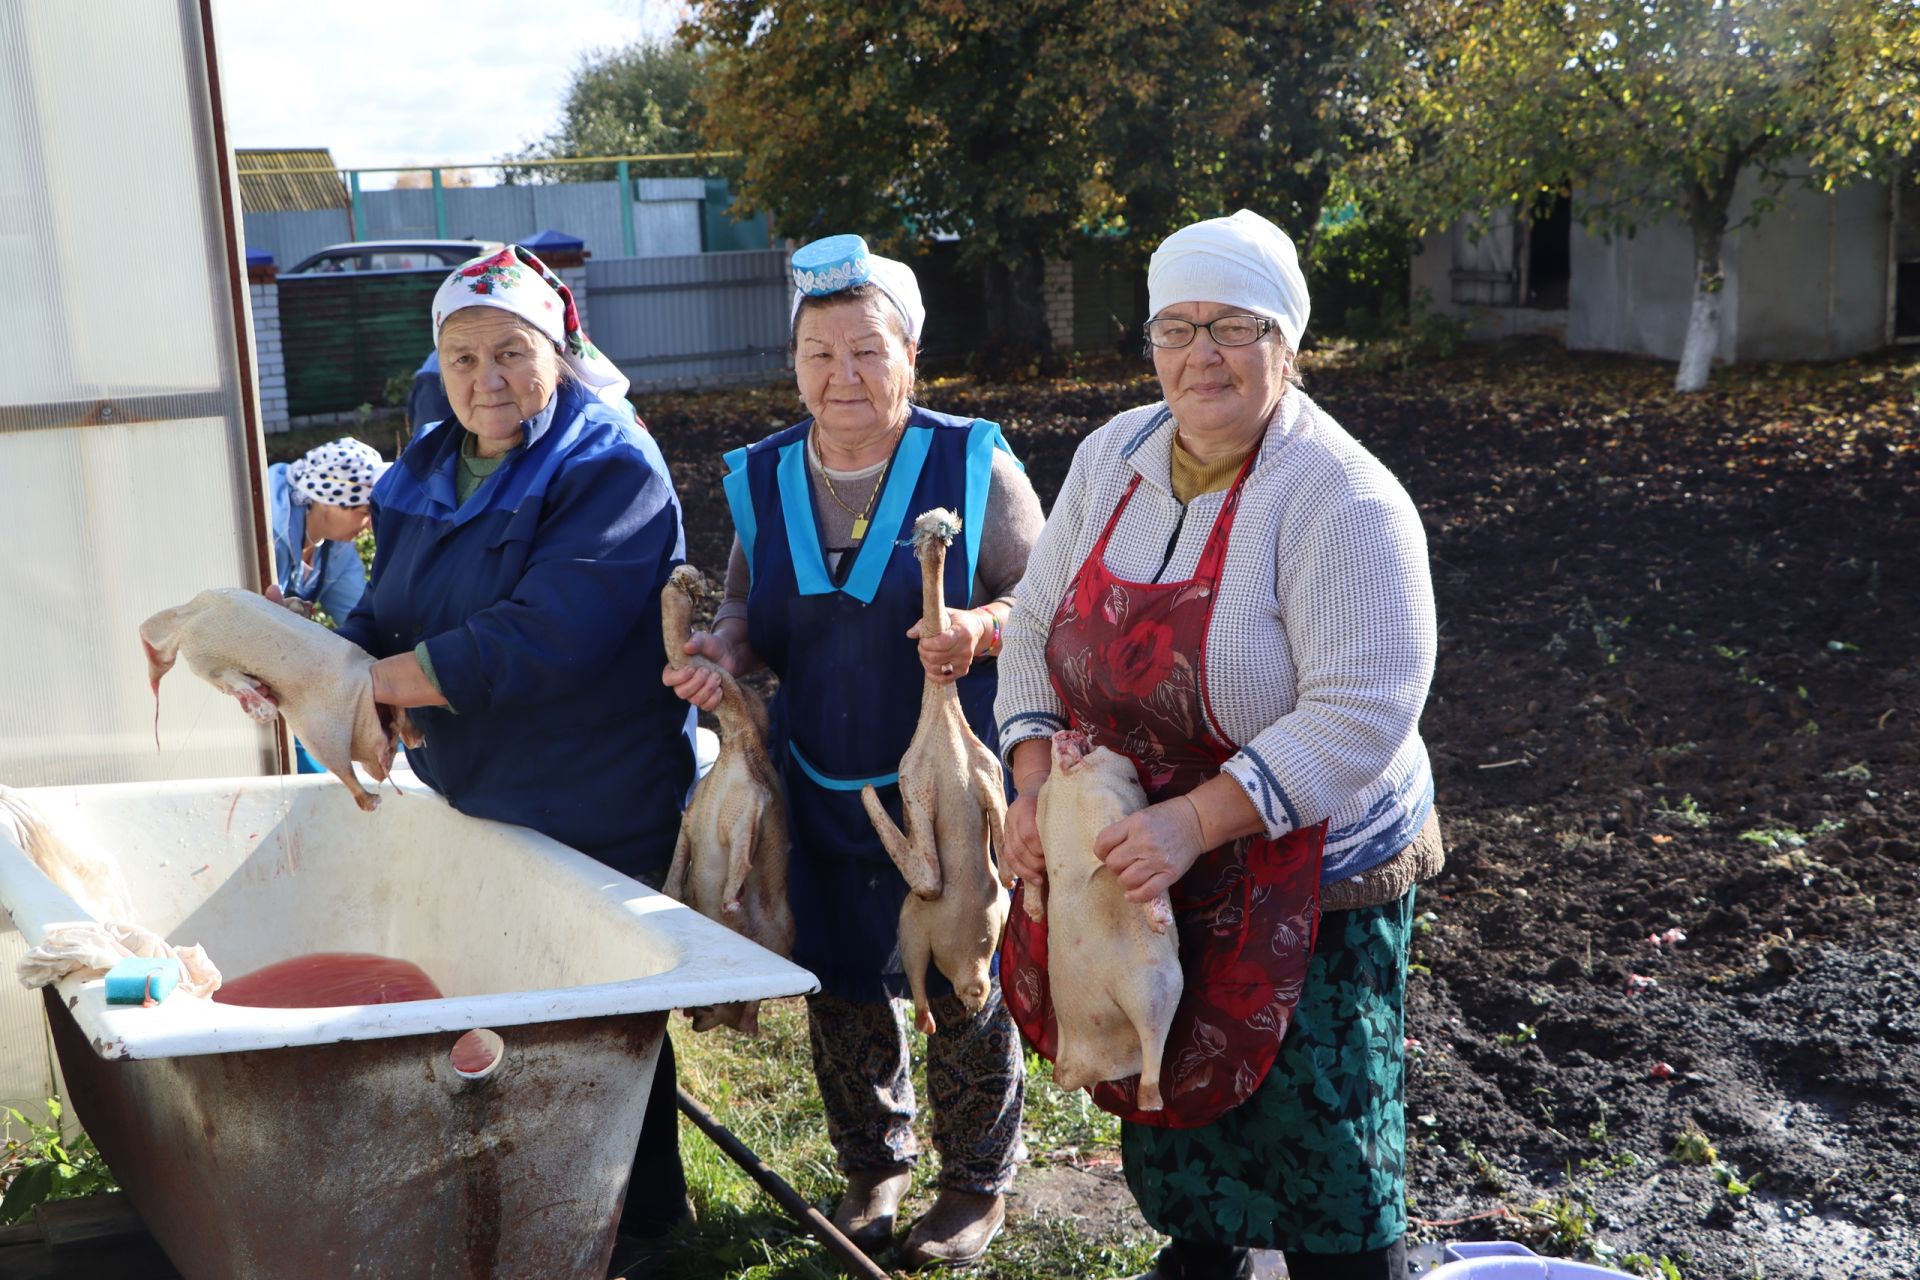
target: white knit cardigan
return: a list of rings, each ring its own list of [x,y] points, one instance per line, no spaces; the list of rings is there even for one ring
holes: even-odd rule
[[[1416,729],[1436,662],[1436,622],[1424,531],[1412,501],[1386,468],[1299,389],[1290,387],[1270,422],[1238,506],[1206,645],[1207,691],[1223,731],[1239,749],[1222,767],[1248,794],[1273,837],[1331,818],[1321,881],[1331,884],[1382,863],[1410,843],[1431,810],[1434,787],[1426,749]],[[1162,402],[1121,413],[1083,440],[1033,553],[1006,628],[996,709],[1002,751],[1065,726],[1064,711],[1047,675],[1043,646],[1061,598],[1136,474],[1142,478],[1108,545],[1105,563],[1119,578],[1174,582],[1192,576],[1226,492],[1198,495],[1185,511],[1172,494],[1169,466],[1175,425]]]

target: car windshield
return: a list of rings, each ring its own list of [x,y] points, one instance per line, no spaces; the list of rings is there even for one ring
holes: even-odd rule
[[[375,270],[408,269],[424,266],[437,265],[437,261],[430,260],[425,252],[420,250],[401,249],[381,252],[368,255],[366,269]]]
[[[377,247],[345,247],[324,251],[296,269],[298,273],[335,273],[369,271],[440,269],[461,263],[483,251],[484,246],[478,244],[437,245],[401,244]]]

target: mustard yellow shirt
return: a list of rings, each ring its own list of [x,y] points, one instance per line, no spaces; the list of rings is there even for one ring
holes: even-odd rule
[[[1175,499],[1184,506],[1200,495],[1229,489],[1247,458],[1259,444],[1258,439],[1245,451],[1209,464],[1203,463],[1186,450],[1176,435],[1171,450],[1171,484]]]

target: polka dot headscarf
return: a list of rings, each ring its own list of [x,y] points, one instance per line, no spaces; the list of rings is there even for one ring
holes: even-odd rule
[[[320,503],[345,507],[368,504],[375,483],[388,465],[372,447],[356,439],[342,438],[316,447],[288,466],[288,477],[291,495],[301,505]]]

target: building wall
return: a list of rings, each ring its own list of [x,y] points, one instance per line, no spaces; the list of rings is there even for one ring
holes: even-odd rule
[[[1828,195],[1800,184],[1787,188],[1755,225],[1729,232],[1722,250],[1726,280],[1718,361],[1838,359],[1877,349],[1886,341],[1890,199],[1885,184],[1860,182]],[[1409,268],[1413,297],[1427,293],[1436,311],[1466,319],[1473,337],[1494,338],[1523,333],[1558,332],[1569,349],[1614,351],[1677,360],[1681,354],[1692,300],[1693,252],[1691,232],[1675,217],[1608,237],[1573,227],[1569,305],[1564,313],[1520,307],[1475,307],[1452,302],[1452,269],[1466,258],[1466,231],[1458,226],[1428,236],[1416,249]],[[1735,195],[1734,218],[1745,216],[1761,189],[1750,175]]]
[[[1877,349],[1885,343],[1890,199],[1885,185],[1860,181],[1827,196],[1802,187],[1787,194],[1758,226],[1740,230],[1737,251],[1729,256],[1740,282],[1736,358],[1742,360],[1836,359]]]
[[[1410,297],[1415,307],[1429,306],[1434,312],[1464,321],[1469,337],[1480,341],[1530,335],[1544,335],[1565,340],[1570,313],[1565,309],[1486,305],[1455,301],[1452,271],[1469,239],[1465,227],[1455,227],[1428,236],[1415,246],[1410,261]]]
[[[1692,296],[1693,252],[1690,232],[1675,220],[1639,227],[1633,235],[1618,234],[1608,237],[1588,233],[1576,225],[1572,233],[1571,272],[1566,346],[1575,350],[1605,350],[1677,360],[1683,346]],[[1729,270],[1723,307],[1719,361],[1732,360],[1738,326],[1739,273]]]
[[[1450,275],[1456,238],[1464,233],[1459,227],[1450,227],[1443,230],[1427,234],[1414,245],[1410,258],[1410,298],[1417,304],[1422,300],[1442,314],[1465,318],[1466,309],[1452,302]]]

